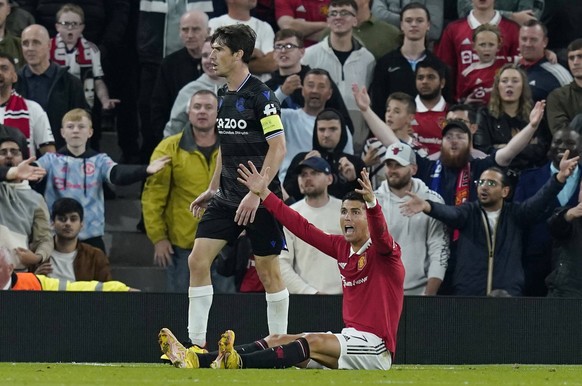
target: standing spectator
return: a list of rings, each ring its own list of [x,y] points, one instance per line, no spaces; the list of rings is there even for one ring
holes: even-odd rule
[[[38,164],[47,170],[47,180],[44,194],[47,202],[51,207],[56,200],[63,197],[73,197],[83,205],[87,226],[82,229],[79,236],[80,240],[105,251],[103,239],[105,220],[103,190],[103,184],[107,182],[122,185],[129,184],[143,180],[149,175],[160,171],[168,162],[169,158],[160,158],[148,166],[136,165],[117,165],[106,153],[97,153],[88,146],[88,141],[93,133],[90,116],[86,110],[80,109],[74,109],[65,114],[62,120],[61,133],[67,145],[54,153],[47,153],[38,159]]]
[[[209,314],[213,296],[210,274],[210,266],[222,248],[229,242],[234,242],[245,228],[251,241],[257,271],[266,291],[267,321],[270,333],[286,333],[289,295],[280,274],[278,256],[285,242],[277,222],[263,207],[259,207],[260,199],[237,180],[239,164],[249,159],[255,160],[259,168],[270,169],[273,174],[270,184],[271,188],[280,193],[280,182],[276,175],[286,151],[283,127],[279,113],[280,109],[278,101],[268,87],[251,75],[248,67],[255,45],[256,34],[248,25],[240,24],[218,28],[212,36],[212,48],[211,61],[215,66],[217,75],[227,78],[226,86],[219,91],[219,108],[217,126],[220,142],[220,151],[215,172],[208,189],[197,197],[190,206],[197,217],[204,212],[196,232],[196,240],[188,261],[190,276],[188,319],[188,334],[193,344],[203,348],[206,344],[206,334]]]
[[[499,12],[494,9],[495,0],[472,0],[472,11],[464,18],[450,23],[445,29],[442,37],[435,50],[436,55],[446,64],[451,68],[456,87],[456,91],[455,95],[460,95],[461,80],[463,71],[472,64],[476,62],[478,58],[473,49],[472,36],[475,29],[483,24],[489,24],[496,25],[499,29],[501,33],[502,43],[498,53],[498,57],[503,57],[508,62],[513,62],[518,53],[519,25],[512,21],[501,16]]]
[[[421,0],[417,1],[411,0],[373,0],[371,10],[373,15],[379,19],[387,22],[399,28],[402,21],[401,15],[404,10],[409,4],[413,3],[424,6],[427,10],[427,14],[430,14],[430,29],[427,38],[428,41],[439,41],[443,28],[445,4],[448,0]]]
[[[281,165],[279,175],[282,181],[284,180],[289,166],[292,160],[298,153],[308,151],[313,148],[313,129],[317,115],[324,110],[327,103],[333,94],[332,81],[327,71],[317,68],[308,71],[303,80],[303,85],[301,90],[305,104],[299,109],[293,109],[287,108],[281,110],[281,114],[286,133],[286,146],[287,152]],[[341,150],[353,155],[353,140],[351,132],[347,131],[347,140]]]
[[[404,295],[436,295],[444,277],[449,256],[448,237],[444,224],[424,214],[408,217],[401,214],[400,205],[410,200],[409,191],[425,199],[440,203],[445,203],[439,194],[429,189],[421,180],[412,177],[416,172],[416,155],[411,147],[402,143],[394,143],[388,147],[383,160],[386,165],[386,179],[374,193],[383,210],[384,216],[388,220],[392,235],[402,249],[402,260],[405,270]]]
[[[67,72],[67,68],[58,65],[50,61],[50,40],[47,30],[39,25],[31,25],[23,31],[21,41],[26,64],[19,73],[19,80],[16,86],[16,91],[25,98],[30,99],[38,103],[47,113],[57,149],[63,146],[65,142],[59,130],[63,116],[69,111],[75,108],[86,108],[87,106],[82,85],[79,79]]]
[[[383,116],[385,111],[387,97],[395,92],[404,92],[414,98],[417,94],[415,74],[417,64],[425,59],[438,60],[432,52],[426,48],[427,38],[430,28],[431,16],[426,6],[420,3],[413,2],[403,7],[400,13],[400,27],[403,37],[403,42],[401,46],[379,59],[375,67],[371,89],[373,110],[379,116]],[[450,86],[450,75],[447,70],[444,95],[448,95]]]
[[[498,59],[497,56],[501,42],[501,37],[499,29],[495,26],[490,24],[482,24],[473,31],[473,47],[478,57],[478,61],[474,62],[462,72],[458,90],[459,94],[455,96],[455,100],[462,103],[473,104],[479,106],[487,105],[490,99],[492,89],[495,75],[500,68],[505,63],[505,59]]]
[[[20,69],[24,64],[24,59],[22,54],[22,50],[19,35],[13,35],[7,27],[7,20],[12,10],[12,7],[9,0],[0,0],[0,52],[10,56],[18,69]]]
[[[476,148],[488,154],[492,153],[494,149],[502,148],[524,127],[528,124],[533,104],[526,74],[514,64],[505,64],[495,78],[491,97],[488,108],[482,108],[478,113],[477,123],[479,127],[475,135],[474,142]],[[535,138],[513,160],[509,167],[516,172],[529,168],[539,166],[545,162],[549,143],[548,139],[549,133],[543,121],[541,126],[536,133]]]
[[[415,99],[416,108],[415,119],[411,126],[420,145],[427,149],[429,155],[439,151],[441,147],[442,139],[442,128],[447,112],[448,106],[442,94],[446,82],[445,75],[445,69],[441,62],[425,59],[416,66],[416,86],[418,94]]]
[[[216,75],[216,71],[210,60],[210,56],[212,49],[210,41],[210,37],[208,37],[202,47],[201,60],[202,69],[204,73],[195,80],[186,84],[179,92],[174,102],[170,113],[170,117],[164,128],[164,138],[182,132],[185,127],[190,125],[189,118],[189,109],[192,96],[197,92],[203,90],[212,91],[216,95],[218,91],[225,83],[225,79]]]
[[[541,18],[545,5],[545,0],[495,0],[495,9],[499,11],[501,15],[521,25],[522,25],[531,20],[538,20]],[[466,17],[471,11],[471,0],[457,0],[458,17],[461,18]]]
[[[332,0],[330,4],[327,21],[331,33],[319,43],[307,49],[302,63],[308,65],[312,68],[323,68],[329,71],[331,77],[337,85],[346,104],[355,128],[354,135],[354,149],[356,153],[360,153],[369,132],[354,101],[351,91],[351,85],[355,83],[370,86],[375,60],[372,54],[353,37],[353,29],[357,24],[358,4],[353,0]]]
[[[337,263],[332,257],[318,250],[313,246],[298,238],[284,227],[287,249],[282,251],[279,256],[282,275],[290,294],[342,294],[342,284]],[[322,157],[314,156],[300,162],[293,171],[293,175],[297,176],[299,188],[304,198],[289,206],[312,224],[326,233],[338,235],[342,233],[339,224],[339,217],[341,209],[341,200],[328,194],[328,188],[334,180],[330,165]]]
[[[83,221],[84,213],[83,207],[77,200],[70,198],[62,198],[55,201],[51,209],[51,219],[54,232],[54,248],[48,261],[39,265],[35,270],[35,274],[70,281],[94,281],[106,282],[112,280],[108,258],[103,251],[80,241],[77,237],[84,225]]]
[[[24,154],[26,158],[30,155],[36,155],[37,151],[42,154],[55,151],[54,138],[47,115],[40,105],[34,101],[23,98],[12,88],[17,79],[16,68],[11,56],[5,54],[0,52],[0,123],[18,129],[27,138],[27,148]]]
[[[567,159],[568,154],[567,150],[560,163],[560,168],[534,196],[521,203],[510,203],[505,201],[510,192],[505,173],[497,168],[490,168],[484,171],[476,182],[479,192],[478,201],[458,206],[448,206],[423,199],[410,192],[411,199],[402,205],[403,214],[412,215],[422,212],[460,231],[456,252],[457,262],[453,277],[453,294],[463,296],[490,296],[493,290],[505,291],[509,296],[519,296],[523,295],[524,276],[521,258],[523,250],[523,229],[530,223],[540,219],[544,209],[562,189],[568,177],[577,165],[578,157]]]
[[[565,86],[573,81],[571,74],[561,64],[555,63],[550,63],[545,56],[545,51],[548,44],[548,31],[544,24],[534,19],[524,22],[520,29],[519,42],[519,48],[521,56],[519,63],[520,67],[526,71],[529,85],[532,91],[532,97],[534,102],[542,100],[546,100],[550,92],[557,88]]]
[[[187,209],[190,203],[207,189],[215,170],[218,153],[217,135],[215,128],[218,105],[216,96],[209,90],[200,90],[191,97],[188,110],[190,124],[179,134],[173,135],[163,140],[156,148],[152,156],[152,161],[165,156],[170,157],[170,165],[163,171],[147,179],[142,196],[142,204],[145,227],[149,239],[155,245],[154,261],[158,265],[167,269],[167,291],[187,293],[189,284],[188,256],[193,247],[198,221]]]
[[[541,221],[529,224],[525,233],[523,259],[525,281],[524,288],[524,296],[546,296],[548,289],[544,281],[550,273],[558,255],[553,256],[553,248],[551,235],[546,221],[558,207],[576,206],[579,195],[579,187],[582,176],[582,172],[579,164],[567,179],[564,187],[553,201],[544,208],[544,215]],[[567,149],[571,157],[577,157],[582,149],[582,136],[575,130],[569,127],[555,131],[547,156],[548,162],[541,167],[526,170],[520,175],[513,199],[514,202],[521,202],[533,196],[541,188],[551,175],[559,169],[559,162]]]
[[[298,164],[312,157],[319,157],[324,159],[331,167],[332,182],[327,191],[336,198],[341,198],[358,186],[357,171],[363,169],[365,165],[362,159],[345,151],[349,139],[348,131],[342,116],[339,112],[333,109],[324,109],[315,117],[312,132],[312,143],[311,150],[307,149],[295,155],[292,159],[284,179],[283,186],[288,195],[296,201],[304,197],[298,182],[297,176]]]
[[[320,41],[324,30],[327,26],[326,18],[329,7],[330,0],[321,0],[317,1],[303,0],[275,0],[275,14],[278,26],[282,29],[292,29],[300,32],[305,38],[305,45],[310,46]]]
[[[42,195],[31,189],[28,180],[17,178],[9,182],[0,182],[0,245],[8,247],[15,252],[13,264],[17,269],[22,270],[48,260],[53,248],[49,223],[48,207]],[[23,160],[23,150],[16,141],[9,137],[0,138],[0,167],[6,167],[10,168],[19,165]]]
[[[85,92],[86,104],[91,107],[92,114],[94,118],[94,126],[95,134],[92,139],[93,147],[98,149],[101,136],[101,110],[113,110],[120,101],[116,99],[110,99],[109,91],[104,80],[104,74],[101,62],[101,54],[98,47],[83,36],[83,32],[85,28],[85,17],[82,8],[73,4],[64,4],[56,14],[56,20],[55,27],[58,33],[51,40],[51,60],[59,65],[68,67],[68,71],[82,82]]]
[[[212,33],[219,27],[237,24],[244,24],[252,28],[255,32],[257,36],[255,43],[255,48],[251,56],[249,67],[250,72],[264,81],[268,80],[269,74],[277,68],[273,56],[273,48],[274,32],[271,26],[266,22],[251,16],[251,10],[256,7],[256,0],[245,1],[233,0],[225,0],[228,8],[228,13],[221,16],[210,19],[209,24]]]
[[[577,204],[565,206],[557,210],[556,212],[548,221],[551,233],[557,245],[558,254],[556,268],[546,279],[549,290],[548,296],[555,297],[580,298],[582,295],[582,262],[580,255],[582,235],[581,231],[582,203],[582,195],[579,194]]]
[[[179,35],[184,47],[166,57],[162,60],[155,85],[153,91],[151,103],[151,117],[156,143],[162,139],[162,133],[166,123],[170,117],[171,108],[180,90],[188,83],[195,80],[203,74],[201,61],[203,45],[208,35],[208,17],[203,11],[188,11],[180,17]]]
[[[574,79],[570,84],[556,89],[548,95],[548,119],[549,127],[552,133],[568,126],[575,116],[581,112],[580,107],[582,104],[582,38],[572,41],[567,49],[568,65]]]

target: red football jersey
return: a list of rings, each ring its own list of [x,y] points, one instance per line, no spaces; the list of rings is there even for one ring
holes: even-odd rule
[[[458,102],[476,104],[484,106],[488,104],[490,98],[495,76],[498,70],[506,63],[505,60],[499,59],[498,60],[484,64],[480,62],[474,63],[465,69],[462,73],[462,77],[459,83],[459,95]]]
[[[443,124],[446,119],[446,116],[448,107],[442,96],[440,101],[432,110],[428,110],[421,102],[418,96],[415,98],[417,110],[414,120],[411,125],[417,140],[423,147],[427,149],[429,156],[441,150]]]

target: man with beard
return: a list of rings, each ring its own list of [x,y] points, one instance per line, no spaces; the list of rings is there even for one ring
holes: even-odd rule
[[[423,199],[414,193],[409,192],[411,199],[401,205],[402,213],[409,216],[422,212],[445,223],[452,228],[458,229],[459,237],[456,249],[456,267],[452,275],[453,295],[465,296],[523,296],[524,274],[521,258],[523,249],[523,230],[528,224],[539,221],[543,216],[544,209],[552,202],[565,185],[567,179],[576,169],[579,157],[570,158],[567,149],[560,160],[559,169],[534,196],[521,203],[504,202],[510,191],[506,174],[498,167],[491,167],[484,171],[476,182],[478,193],[478,201],[458,206],[449,206]]]
[[[39,265],[35,271],[35,275],[44,275],[48,277],[72,281],[93,281],[106,282],[112,280],[108,258],[103,251],[79,240],[78,236],[83,226],[84,211],[82,206],[76,199],[64,197],[54,202],[51,212],[52,225],[55,233],[54,240],[54,249],[48,261]]]
[[[298,153],[292,160],[287,174],[284,180],[283,186],[288,195],[295,201],[302,199],[304,194],[301,190],[298,181],[298,165],[312,157],[320,157],[327,161],[331,167],[332,182],[328,189],[330,195],[339,198],[358,187],[358,183],[356,179],[357,172],[361,170],[366,166],[361,158],[345,152],[345,146],[348,140],[348,131],[342,115],[334,109],[325,109],[316,116],[312,134],[312,151]]]
[[[579,186],[582,174],[580,167],[576,167],[572,174],[567,180],[565,186],[557,196],[543,211],[544,215],[541,221],[531,224],[527,230],[524,238],[525,246],[523,256],[525,279],[524,296],[545,296],[548,290],[544,280],[550,273],[552,269],[552,241],[549,228],[546,219],[550,217],[556,208],[567,206],[573,207],[578,204]],[[521,202],[533,196],[540,189],[550,176],[558,170],[561,158],[567,149],[572,157],[578,156],[582,147],[582,137],[579,132],[570,127],[558,130],[554,133],[548,154],[549,162],[543,166],[522,172],[519,179],[513,201]]]
[[[428,149],[429,155],[439,151],[441,146],[442,126],[447,113],[447,103],[442,95],[442,91],[446,83],[445,76],[445,68],[439,61],[432,59],[425,59],[418,64],[415,71],[417,95],[415,99],[416,106],[415,121],[412,125],[412,130],[416,133],[418,141]]]
[[[49,214],[47,205],[42,195],[31,189],[28,181],[17,177],[8,182],[0,182],[0,244],[14,251],[11,255],[14,268],[20,270],[48,260],[53,249],[51,233],[49,223]],[[24,150],[17,141],[9,137],[0,138],[0,167],[11,168],[22,163]]]
[[[282,250],[279,256],[282,276],[288,289],[291,294],[342,294],[342,284],[337,263],[333,258],[293,235],[288,229],[284,228],[287,250]],[[314,156],[301,161],[294,170],[294,175],[298,175],[298,183],[301,194],[306,195],[303,199],[289,206],[300,214],[316,227],[329,234],[343,234],[339,225],[339,218],[342,204],[341,200],[328,194],[328,189],[334,180],[329,163],[321,157]]]
[[[530,123],[509,141],[507,145],[484,158],[475,158],[471,157],[472,133],[464,122],[455,120],[448,122],[441,132],[443,136],[440,159],[432,160],[416,155],[418,168],[417,177],[424,181],[430,188],[440,194],[447,205],[459,205],[466,201],[474,201],[477,197],[477,188],[470,182],[478,179],[481,173],[488,168],[494,166],[504,167],[508,166],[513,158],[525,148],[535,133],[543,115],[545,106],[544,102],[537,102],[530,115]],[[356,101],[369,127],[376,137],[386,146],[399,141],[392,131],[370,108],[370,99],[365,87],[361,89],[354,84],[353,90]]]
[[[320,112],[324,110],[326,103],[331,97],[332,93],[332,81],[327,71],[322,69],[315,68],[308,71],[303,80],[302,93],[304,100],[303,107],[299,109],[281,108],[281,118],[286,131],[285,135],[287,152],[280,167],[279,178],[283,181],[293,158],[300,152],[310,151],[313,147],[312,136],[316,117]],[[352,134],[348,129],[347,134],[347,141],[342,149],[345,153],[352,154],[354,153]]]
[[[408,217],[401,214],[399,206],[410,199],[406,192],[412,192],[427,200],[443,203],[443,199],[435,192],[431,190],[420,180],[413,177],[417,169],[415,153],[410,146],[402,143],[394,143],[388,147],[384,157],[386,180],[382,182],[381,186],[374,192],[386,218],[390,219],[389,225],[394,238],[402,248],[402,261],[405,268],[404,295],[436,295],[444,277],[449,255],[449,240],[444,224],[424,214]]]

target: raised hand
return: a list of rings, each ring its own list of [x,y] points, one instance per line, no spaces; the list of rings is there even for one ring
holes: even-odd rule
[[[370,180],[368,171],[365,168],[360,172],[361,178],[358,178],[358,182],[362,189],[355,189],[356,192],[362,195],[365,201],[370,204],[374,203],[376,199],[373,190],[372,184]]]
[[[268,186],[270,179],[269,173],[270,169],[268,166],[261,174],[257,169],[255,165],[250,161],[248,161],[248,168],[243,164],[239,164],[238,172],[240,176],[236,179],[247,187],[251,193],[264,198],[268,195]]]
[[[543,117],[546,103],[545,99],[544,100],[536,102],[536,103],[530,114],[529,119],[530,119],[530,123],[532,126],[537,128]]]
[[[150,175],[154,174],[158,172],[171,162],[171,160],[170,156],[163,156],[151,162],[148,166],[146,170],[146,172]]]
[[[31,165],[31,163],[35,161],[36,157],[31,157],[26,160],[22,161],[18,166],[10,168],[10,169],[6,176],[9,181],[14,179],[21,180],[25,180],[36,181],[42,179],[46,174],[46,170],[41,167]]]
[[[563,155],[559,165],[559,170],[557,178],[561,182],[565,182],[568,177],[572,174],[576,167],[578,163],[580,156],[578,156],[568,159],[570,152],[569,150],[566,150]]]
[[[352,86],[352,92],[356,103],[359,109],[363,112],[367,111],[370,106],[371,102],[369,95],[368,95],[366,87],[364,86],[360,89],[358,85],[354,83]]]

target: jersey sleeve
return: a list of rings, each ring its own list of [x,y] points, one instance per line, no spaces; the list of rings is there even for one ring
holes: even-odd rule
[[[283,133],[283,125],[281,119],[281,111],[279,102],[272,91],[266,87],[256,96],[255,107],[257,116],[262,128],[263,133],[267,141],[268,140]]]

